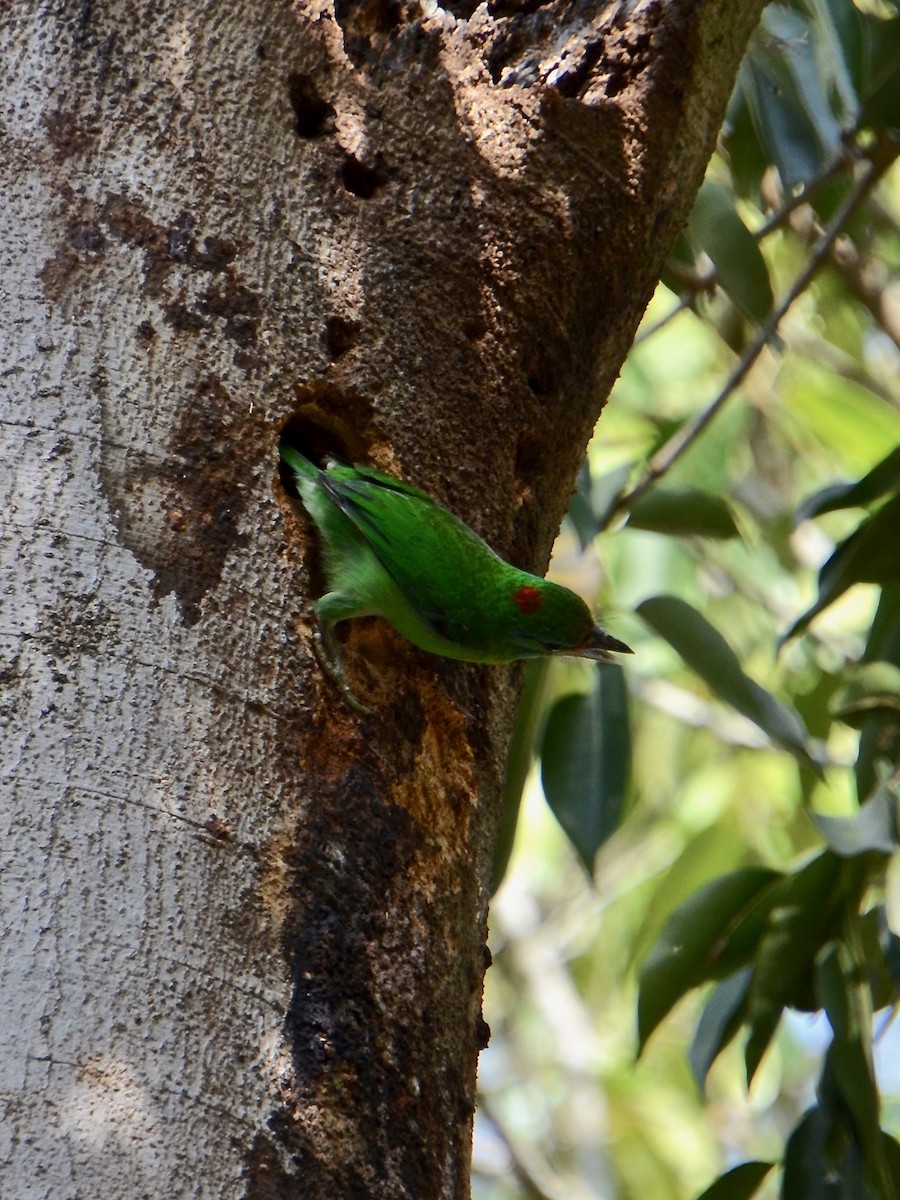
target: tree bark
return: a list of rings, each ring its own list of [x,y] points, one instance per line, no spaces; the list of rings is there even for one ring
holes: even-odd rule
[[[309,651],[315,540],[278,485],[275,443],[288,421],[316,447],[377,464],[427,488],[520,566],[543,569],[585,444],[704,170],[760,0],[651,0],[634,5],[330,3],[11,4],[3,13],[3,430],[6,470],[0,675],[3,721],[3,954],[0,963],[0,1191],[18,1197],[465,1198],[477,1057],[488,1036],[480,1009],[491,854],[517,675],[432,659],[401,642],[381,622],[355,622],[343,637],[346,670],[376,717],[359,721],[316,670]]]

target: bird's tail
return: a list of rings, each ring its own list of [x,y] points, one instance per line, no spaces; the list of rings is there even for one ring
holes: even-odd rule
[[[302,455],[297,450],[282,439],[279,445],[279,451],[282,461],[286,464],[299,480],[314,480],[319,473],[319,469],[309,460]]]

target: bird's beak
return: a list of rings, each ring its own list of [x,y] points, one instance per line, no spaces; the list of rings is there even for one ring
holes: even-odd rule
[[[607,633],[599,626],[594,626],[585,641],[570,654],[596,661],[615,662],[617,661],[611,652],[632,654],[632,650],[629,646]]]

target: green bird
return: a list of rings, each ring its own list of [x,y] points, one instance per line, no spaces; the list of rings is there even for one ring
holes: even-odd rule
[[[375,469],[329,461],[322,470],[282,440],[279,449],[304,506],[320,532],[328,591],[316,604],[318,623],[314,645],[319,663],[354,710],[370,716],[344,680],[331,629],[338,622],[359,616],[380,615],[413,644],[430,653],[477,663],[498,663],[563,654],[614,663],[611,652],[630,653],[632,649],[597,626],[585,602],[568,588],[518,569],[503,560],[467,525],[420,490]]]

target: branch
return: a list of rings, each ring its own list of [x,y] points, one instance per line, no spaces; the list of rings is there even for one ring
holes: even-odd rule
[[[826,164],[818,175],[804,184],[799,190],[791,195],[752,235],[758,243],[785,224],[797,209],[811,200],[822,188],[860,158],[859,153],[852,153],[853,149],[859,150],[853,142],[845,147]],[[692,275],[686,271],[679,274],[677,266],[670,261],[669,270],[686,288],[679,296],[676,305],[653,325],[638,332],[632,344],[632,349],[642,344],[663,328],[673,319],[691,306],[695,297],[703,292],[713,290],[718,283],[718,272],[713,265],[701,274]]]
[[[807,266],[802,270],[781,302],[762,325],[734,368],[719,393],[705,409],[673,435],[650,460],[642,478],[629,492],[621,493],[609,508],[604,523],[606,527],[617,512],[630,509],[686,452],[696,441],[715,417],[738,386],[745,378],[768,343],[776,334],[781,320],[831,255],[833,246],[844,230],[850,219],[894,160],[886,155],[883,161],[872,161],[851,192],[814,248]]]

